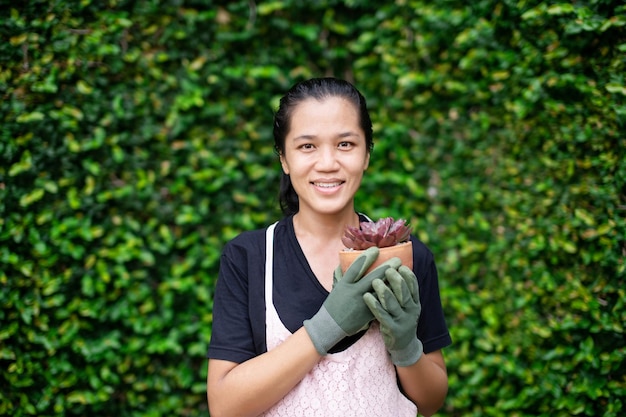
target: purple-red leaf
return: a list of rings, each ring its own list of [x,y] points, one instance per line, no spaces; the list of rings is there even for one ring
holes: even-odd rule
[[[345,246],[356,250],[363,250],[373,246],[376,246],[380,248],[392,246],[409,240],[411,231],[410,228],[403,219],[395,221],[390,217],[386,217],[374,222],[361,222],[359,228],[355,227],[347,226],[342,241]]]

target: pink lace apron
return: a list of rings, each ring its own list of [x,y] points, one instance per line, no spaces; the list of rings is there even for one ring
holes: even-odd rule
[[[297,417],[301,416],[346,417],[350,416],[387,417],[416,417],[418,408],[400,392],[397,383],[395,369],[389,358],[377,323],[373,322],[367,332],[353,345],[342,352],[327,355],[307,374],[301,382],[280,401],[262,415],[274,416]],[[265,298],[266,308],[266,335],[267,349],[271,350],[288,338],[291,334],[281,321],[274,306],[272,293],[273,283],[273,234],[275,224],[268,228],[266,239]]]

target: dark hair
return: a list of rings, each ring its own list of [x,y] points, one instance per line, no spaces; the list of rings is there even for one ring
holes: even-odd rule
[[[273,132],[276,152],[280,155],[284,154],[285,140],[290,128],[291,117],[297,105],[306,100],[312,98],[320,100],[331,97],[340,97],[350,101],[359,111],[359,123],[364,133],[368,152],[373,149],[373,137],[372,124],[364,96],[350,83],[344,80],[329,78],[314,78],[295,84],[280,100],[279,107],[274,117]],[[299,201],[298,196],[293,187],[289,176],[283,172],[281,179],[279,195],[280,206],[284,214],[288,215],[296,213],[299,209]]]

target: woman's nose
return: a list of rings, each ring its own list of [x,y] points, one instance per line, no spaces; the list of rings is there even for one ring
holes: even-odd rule
[[[319,153],[319,157],[316,164],[316,168],[321,171],[330,171],[338,169],[339,165],[337,157],[337,150],[333,148],[327,147],[321,149]]]

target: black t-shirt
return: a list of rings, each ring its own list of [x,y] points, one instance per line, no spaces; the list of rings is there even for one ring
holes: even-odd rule
[[[244,232],[226,244],[221,255],[219,274],[214,296],[212,333],[207,357],[240,363],[266,352],[264,283],[265,273],[265,229]],[[292,333],[302,327],[303,321],[312,317],[319,309],[329,294],[314,275],[297,240],[293,226],[293,219],[291,215],[278,222],[274,232],[274,243],[273,298],[276,310],[282,322]],[[422,341],[425,353],[438,350],[452,343],[445,321],[439,293],[437,270],[432,253],[422,242],[411,236],[413,245],[414,271],[418,279],[422,309],[418,324],[417,336]],[[331,352],[345,349],[361,337],[360,333],[339,343]]]

